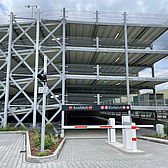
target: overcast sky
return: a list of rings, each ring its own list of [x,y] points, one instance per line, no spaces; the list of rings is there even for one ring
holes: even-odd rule
[[[0,0],[0,14],[7,14],[11,11],[17,12],[18,11],[27,11],[29,10],[31,13],[31,9],[26,9],[24,6],[27,5],[39,5],[41,10],[61,9],[64,7],[68,10],[86,10],[97,11],[95,10],[110,12],[122,12],[126,11],[127,12],[146,13],[167,14],[168,14],[168,0]],[[161,75],[164,77],[168,76],[168,58],[167,58],[154,65],[156,69],[156,73],[159,77]],[[139,74],[142,76],[151,76],[151,70],[149,69],[145,69],[144,71]],[[168,83],[161,85],[157,87],[159,90],[167,88],[168,90]],[[168,44],[168,40],[166,43],[168,32],[166,36],[165,34],[162,39],[166,41],[165,42],[164,45]]]
[[[152,13],[167,13],[168,15],[168,5],[167,0],[0,0],[1,4],[3,4],[6,9],[10,11],[23,10],[25,5],[29,4],[34,5],[40,5],[41,10],[42,9],[52,9],[56,8],[59,9],[64,7],[69,9],[86,10],[94,10],[113,11],[124,11]]]

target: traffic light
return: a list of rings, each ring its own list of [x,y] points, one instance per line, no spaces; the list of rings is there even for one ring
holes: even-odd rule
[[[45,83],[46,81],[47,83],[47,76],[43,74],[38,74],[37,77],[38,79]]]

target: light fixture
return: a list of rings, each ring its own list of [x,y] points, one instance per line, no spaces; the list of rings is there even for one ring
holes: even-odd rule
[[[60,96],[58,95],[54,95],[53,97],[53,95],[49,98],[58,98]]]
[[[117,86],[121,84],[119,83],[116,84]]]
[[[53,38],[52,37],[53,42],[54,40],[58,40],[58,41],[62,38],[55,38],[57,39]]]
[[[115,62],[117,62],[118,61],[120,57],[118,57]]]
[[[36,5],[25,5],[25,8],[32,8],[32,19],[33,17],[33,9],[36,8],[40,8],[40,6]]]
[[[25,8],[32,8],[30,7],[34,8],[32,7],[39,8],[41,7],[37,5],[25,5]]]
[[[116,40],[119,35],[119,32],[118,32],[115,37]]]
[[[30,5],[25,5],[25,8],[30,8]]]

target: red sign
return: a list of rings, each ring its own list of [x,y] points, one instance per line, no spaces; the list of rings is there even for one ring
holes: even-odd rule
[[[72,110],[72,106],[69,106],[69,110]]]
[[[128,107],[127,105],[127,109],[130,109],[129,105]]]
[[[90,111],[92,108],[92,106],[89,106]]]
[[[131,129],[136,129],[136,126],[132,126]]]
[[[102,111],[104,108],[104,106],[101,106]]]
[[[106,111],[108,108],[108,106],[105,106]]]

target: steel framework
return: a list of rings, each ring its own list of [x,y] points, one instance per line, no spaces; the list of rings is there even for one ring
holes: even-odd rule
[[[33,112],[33,127],[36,128],[37,118],[37,113],[42,114],[42,95],[38,94],[38,88],[44,84],[37,78],[37,74],[46,73],[47,75],[48,92],[45,94],[50,102],[46,104],[46,109],[56,109],[55,113],[49,118],[45,117],[46,122],[51,123],[61,112],[61,125],[64,126],[64,112],[61,106],[66,104],[66,96],[76,92],[80,93],[88,87],[93,87],[93,92],[97,97],[97,103],[100,104],[100,90],[104,87],[101,82],[106,81],[116,82],[109,89],[117,90],[121,82],[124,82],[121,87],[123,87],[127,96],[127,103],[131,105],[130,100],[130,93],[134,88],[138,91],[143,88],[154,89],[154,95],[155,91],[154,85],[162,83],[168,82],[168,78],[154,77],[154,71],[153,64],[164,57],[168,54],[168,50],[164,50],[146,49],[146,47],[150,47],[153,41],[157,39],[160,35],[166,31],[168,26],[163,17],[159,15],[160,20],[154,20],[150,22],[150,16],[147,21],[135,16],[136,22],[132,18],[133,16],[126,13],[109,15],[111,17],[106,17],[107,14],[102,14],[97,11],[93,14],[89,14],[85,19],[72,15],[71,11],[66,11],[64,8],[62,12],[55,13],[55,17],[49,17],[45,12],[41,12],[37,8],[37,13],[33,18],[24,16],[21,17],[10,13],[10,23],[7,25],[2,25],[0,30],[3,30],[0,37],[0,70],[2,70],[0,81],[1,91],[0,96],[1,102],[4,102],[4,108],[2,108],[3,104],[1,104],[1,109],[0,118],[3,122],[3,127],[7,127],[7,120],[8,116],[13,116],[17,122],[15,126],[25,126],[23,121]],[[152,77],[140,77],[136,74],[141,70],[152,66]],[[117,30],[112,42],[106,44],[111,35],[110,34],[104,35],[108,28],[115,28],[115,25]],[[157,101],[154,107],[132,107],[132,109],[141,110],[147,109],[158,110]],[[105,63],[98,58],[103,53],[106,58],[109,53],[109,59],[115,57],[115,59]],[[112,68],[117,68],[116,73],[121,75],[108,74],[105,70],[103,74],[103,65],[112,73]],[[130,36],[137,36],[130,32],[135,29],[140,32],[138,37],[132,40]],[[80,71],[85,64],[87,65],[83,69],[88,69],[87,75]],[[147,33],[147,37],[151,34],[152,38],[144,40],[143,33]],[[91,74],[90,65],[96,69],[95,74]],[[163,107],[159,107],[159,109],[168,110],[167,106]],[[77,71],[72,72],[77,65],[79,66]],[[81,80],[81,83],[72,83],[76,80]],[[79,38],[81,31],[83,32],[83,37]],[[100,32],[99,27],[102,27],[104,32]],[[91,55],[91,59],[87,57],[87,53]],[[78,55],[83,61],[78,61]],[[94,84],[100,81],[100,86]],[[86,28],[90,26],[93,26],[88,30]],[[82,54],[86,53],[86,59]],[[61,95],[60,99],[55,95]],[[61,18],[57,16],[62,13]],[[119,35],[121,40],[117,41]],[[104,41],[102,36],[106,36]],[[85,34],[91,37],[87,38]],[[47,67],[44,66],[46,61]],[[91,36],[89,34],[92,29]],[[116,58],[115,54],[119,54]],[[53,99],[49,99],[52,95]],[[70,38],[69,34],[73,35]],[[61,134],[64,134],[63,129]],[[72,57],[76,54],[75,58]],[[84,62],[89,59],[90,61]],[[78,33],[78,29],[81,29]],[[107,93],[108,91],[103,91]]]

